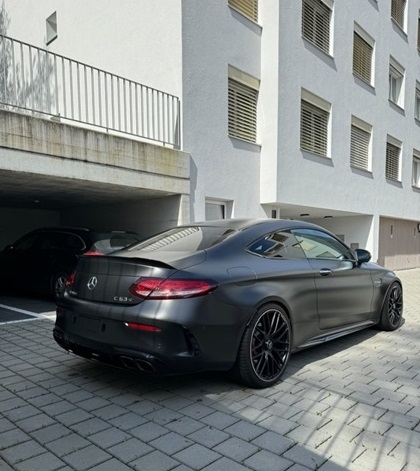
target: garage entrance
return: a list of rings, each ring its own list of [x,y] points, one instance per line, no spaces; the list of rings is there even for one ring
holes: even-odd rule
[[[398,219],[386,218],[380,218],[379,239],[379,254],[378,263],[392,270],[406,269],[420,267],[420,227],[418,222]]]

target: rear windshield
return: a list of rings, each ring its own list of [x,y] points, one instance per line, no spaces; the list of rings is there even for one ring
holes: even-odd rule
[[[224,227],[200,226],[190,226],[188,227],[182,227],[171,229],[144,241],[130,248],[129,250],[156,251],[160,251],[195,252],[207,249],[221,242],[237,231]]]
[[[96,240],[90,250],[96,250],[102,252],[108,252],[118,250],[138,242],[140,238],[133,234],[115,233],[116,234],[104,233],[95,234]]]

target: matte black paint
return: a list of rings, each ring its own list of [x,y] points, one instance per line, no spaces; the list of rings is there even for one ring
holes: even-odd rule
[[[382,306],[389,286],[398,279],[392,272],[373,263],[358,263],[356,254],[352,252],[352,260],[320,259],[275,259],[258,256],[246,250],[255,240],[274,231],[307,228],[329,232],[312,224],[286,220],[222,220],[191,225],[198,227],[219,227],[235,231],[218,244],[196,252],[146,251],[134,247],[101,257],[81,257],[77,268],[74,284],[59,302],[54,337],[62,347],[79,355],[97,359],[121,366],[137,368],[136,360],[140,358],[143,369],[167,373],[206,370],[227,370],[234,366],[241,340],[247,325],[258,308],[269,303],[274,303],[284,308],[291,321],[293,351],[379,323]],[[128,289],[140,276],[210,279],[218,283],[218,288],[207,295],[187,299],[157,300],[135,298]],[[126,322],[146,323],[160,328],[162,332],[144,332],[128,329]],[[97,277],[98,285],[93,291],[86,286],[92,276]]]

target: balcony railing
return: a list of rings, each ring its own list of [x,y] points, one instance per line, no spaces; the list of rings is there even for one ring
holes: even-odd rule
[[[180,103],[177,97],[71,59],[0,34],[0,103],[3,107],[19,109],[49,115],[58,119],[69,120],[84,124],[131,135],[180,148]]]

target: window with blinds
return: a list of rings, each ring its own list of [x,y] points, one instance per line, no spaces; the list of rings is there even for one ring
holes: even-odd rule
[[[359,78],[370,84],[371,84],[372,80],[372,67],[373,47],[366,41],[356,32],[354,32],[353,57],[353,73]]]
[[[405,12],[406,4],[406,0],[392,0],[391,3],[391,17],[400,27],[400,28],[404,29]]]
[[[420,51],[420,11],[419,14],[417,29],[417,49],[419,53]]]
[[[329,112],[310,103],[304,100],[301,100],[300,145],[301,149],[310,152],[323,156],[327,156],[328,152],[328,132]]]
[[[420,188],[420,155],[413,155],[413,166],[412,185],[415,187]]]
[[[370,170],[370,161],[369,163],[370,147],[371,133],[364,130],[357,126],[352,123],[351,130],[351,139],[350,156],[350,160],[351,166],[357,168],[368,171]]]
[[[306,39],[314,44],[326,53],[330,53],[330,26],[332,11],[322,0],[302,0],[302,36]]]
[[[417,84],[415,94],[415,118],[420,121],[420,85],[418,82]]]
[[[257,109],[258,91],[229,77],[228,84],[228,132],[230,136],[242,139],[251,142],[256,142],[257,124]]]
[[[399,174],[399,164],[400,158],[401,148],[387,141],[386,152],[386,178],[392,180],[396,181],[400,181]]]
[[[258,21],[258,0],[228,0],[229,5],[237,10],[250,19],[256,22]]]

